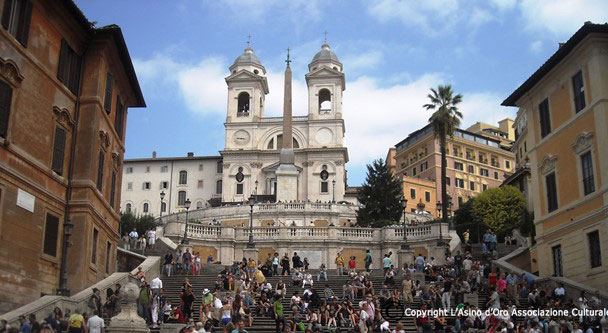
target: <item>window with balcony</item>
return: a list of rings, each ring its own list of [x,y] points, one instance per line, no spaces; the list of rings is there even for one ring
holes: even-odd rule
[[[489,170],[484,168],[480,168],[480,175],[482,176],[489,177]]]

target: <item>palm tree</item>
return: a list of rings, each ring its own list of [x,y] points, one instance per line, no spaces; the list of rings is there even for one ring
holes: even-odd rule
[[[437,89],[431,88],[431,93],[426,96],[430,99],[430,103],[422,105],[425,109],[434,111],[429,119],[429,123],[433,126],[435,137],[439,139],[441,156],[441,179],[442,221],[447,224],[448,222],[448,198],[446,182],[446,169],[447,165],[446,154],[446,141],[448,136],[453,137],[455,129],[459,127],[462,117],[462,113],[458,111],[457,105],[462,101],[462,95],[458,94],[454,95],[451,85],[442,86],[440,84]],[[442,236],[440,231],[440,236],[439,243],[443,244]]]

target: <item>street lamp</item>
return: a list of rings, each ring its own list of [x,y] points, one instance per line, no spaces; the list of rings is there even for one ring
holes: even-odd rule
[[[336,179],[332,180],[332,203],[335,203],[335,188],[336,182],[335,180]]]
[[[184,202],[186,210],[186,215],[185,226],[184,235],[181,244],[184,245],[188,245],[189,243],[187,236],[188,220],[188,214],[191,203],[192,202],[188,199]]]
[[[452,196],[449,195],[447,196],[448,200],[448,215],[449,221],[448,219],[449,225],[449,229],[453,229],[452,226],[452,219],[449,217],[452,216],[452,206],[453,208]]]
[[[253,209],[255,202],[255,198],[252,194],[252,196],[250,196],[248,201],[250,208],[250,218],[249,233],[249,237],[247,245],[247,248],[251,248],[249,249],[255,248],[255,245],[253,241]]]
[[[407,231],[406,214],[407,204],[408,200],[404,197],[402,197],[400,201],[402,205],[403,209],[403,242],[401,246],[402,251],[403,250],[408,250],[411,248],[410,247],[407,240]]]
[[[163,191],[161,191],[160,196],[161,202],[160,213],[160,217],[162,217],[163,209],[163,205],[165,196],[165,192]]]
[[[439,239],[437,244],[438,246],[442,246],[444,245],[443,241],[442,232],[442,220],[440,217],[439,222]],[[437,208],[440,212],[443,206],[443,205],[440,201],[438,202],[437,203]]]

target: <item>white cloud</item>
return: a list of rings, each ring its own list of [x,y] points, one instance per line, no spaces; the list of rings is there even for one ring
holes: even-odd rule
[[[345,57],[343,61],[344,64],[348,64],[348,71],[367,69],[373,68],[379,64],[380,64],[383,59],[383,52],[376,50],[370,50],[370,51],[349,56]]]
[[[426,125],[431,113],[423,109],[422,105],[427,103],[427,95],[430,87],[435,87],[445,81],[445,77],[438,73],[429,73],[407,81],[402,80],[398,83],[391,83],[376,77],[363,76],[349,82],[344,94],[343,115],[345,119],[346,133],[345,141],[348,148],[352,167],[360,167],[376,158],[385,157],[387,150],[412,132]],[[221,58],[206,58],[194,65],[180,63],[168,56],[156,56],[149,60],[135,60],[136,66],[140,80],[145,87],[151,84],[161,85],[163,90],[174,89],[183,100],[184,104],[189,111],[204,115],[210,114],[221,115],[226,112],[226,102],[227,90],[224,78],[227,74],[227,62]],[[512,116],[512,110],[500,107],[501,95],[489,92],[464,92],[463,102],[459,109],[464,113],[463,128],[477,121],[495,123],[507,116]],[[267,74],[270,92],[266,97],[265,116],[278,116],[282,115],[284,74],[282,70],[269,70]],[[296,74],[293,78],[293,115],[306,115],[308,108],[307,88],[303,75]],[[406,80],[410,75],[403,75]]]
[[[318,21],[321,17],[321,6],[323,2],[316,0],[292,0],[288,1],[278,0],[221,0],[211,4],[218,4],[227,7],[230,11],[232,15],[243,20],[235,23],[241,22],[246,23],[255,20],[261,20],[265,18],[272,12],[280,11],[280,15],[289,16],[291,20],[304,21]]]
[[[511,9],[516,5],[517,1],[515,0],[491,0],[491,3],[499,9],[501,9],[500,10]]]
[[[492,14],[488,11],[487,10],[476,7],[471,10],[471,14],[469,19],[468,20],[468,24],[475,28],[479,27],[493,20],[494,18]]]
[[[371,15],[382,22],[386,22],[394,20],[400,21],[405,25],[418,27],[427,33],[431,34],[435,34],[437,29],[435,23],[441,23],[441,28],[454,23],[454,19],[453,15],[459,8],[459,0],[437,0],[411,1],[389,0],[376,0],[368,3],[368,10]],[[430,22],[436,20],[438,22]]]
[[[576,30],[582,26],[585,21],[591,21],[595,23],[605,23],[608,19],[608,1],[604,0],[555,0],[549,1],[527,0],[520,0],[518,6],[525,21],[528,29],[535,31],[548,31],[553,34],[559,36],[567,36],[573,34]]]
[[[539,54],[542,50],[543,44],[541,40],[536,40],[531,43],[529,47],[530,52],[534,54]]]

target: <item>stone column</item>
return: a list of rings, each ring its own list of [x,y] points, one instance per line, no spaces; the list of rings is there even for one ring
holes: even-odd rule
[[[129,275],[127,284],[121,288],[121,294],[126,303],[119,314],[111,319],[107,332],[118,333],[141,332],[150,332],[145,320],[137,314],[137,299],[139,295],[139,288],[137,284],[137,280]]]

